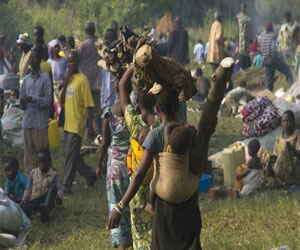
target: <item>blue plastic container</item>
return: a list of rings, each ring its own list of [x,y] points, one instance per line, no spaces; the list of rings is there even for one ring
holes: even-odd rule
[[[210,188],[212,175],[204,174],[203,174],[199,180],[199,192],[208,192],[209,188]]]

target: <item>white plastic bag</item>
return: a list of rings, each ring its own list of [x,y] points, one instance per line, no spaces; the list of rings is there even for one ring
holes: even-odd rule
[[[2,129],[2,136],[5,141],[7,141],[12,144],[13,147],[23,147],[23,136],[22,121],[23,111],[20,109],[16,107],[9,107],[4,113],[1,119]]]
[[[0,224],[0,229],[10,233],[17,234],[21,231],[23,224],[23,219],[22,214],[16,204],[7,197],[4,193],[2,189],[0,189],[0,219],[1,217]]]
[[[21,208],[16,203],[9,199],[2,189],[0,187],[0,249],[14,248],[15,247],[24,245],[24,241],[26,237],[31,226],[30,220],[29,219]]]

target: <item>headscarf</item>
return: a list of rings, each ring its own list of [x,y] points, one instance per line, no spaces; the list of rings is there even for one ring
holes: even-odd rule
[[[23,44],[30,45],[29,36],[29,34],[28,33],[24,33],[19,35],[17,40],[16,43],[21,44]]]

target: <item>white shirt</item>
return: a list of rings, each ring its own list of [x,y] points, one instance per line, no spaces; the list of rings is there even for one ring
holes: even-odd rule
[[[194,48],[193,54],[195,55],[195,60],[200,63],[204,60],[204,45],[200,43],[197,43]]]

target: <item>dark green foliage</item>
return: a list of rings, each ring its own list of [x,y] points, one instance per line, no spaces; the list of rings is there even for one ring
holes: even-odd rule
[[[163,16],[166,12],[171,12],[174,17],[178,15],[182,16],[184,21],[184,26],[195,27],[206,24],[205,19],[207,19],[207,11],[211,9],[215,10],[218,9],[222,10],[224,19],[232,17],[237,13],[239,6],[240,0],[229,0],[225,1],[217,0],[151,0],[108,0],[30,0],[10,0],[6,3],[0,0],[0,31],[8,35],[8,41],[14,41],[16,34],[23,32],[29,32],[32,36],[32,26],[39,24],[43,25],[46,31],[46,41],[62,33],[66,35],[75,34],[83,36],[83,27],[86,20],[90,19],[96,21],[97,31],[98,35],[102,35],[107,28],[110,27],[112,21],[116,20],[121,24],[125,24],[135,29],[140,29],[145,25],[151,26],[155,25],[157,20]],[[209,11],[209,16],[213,15],[213,11]]]

